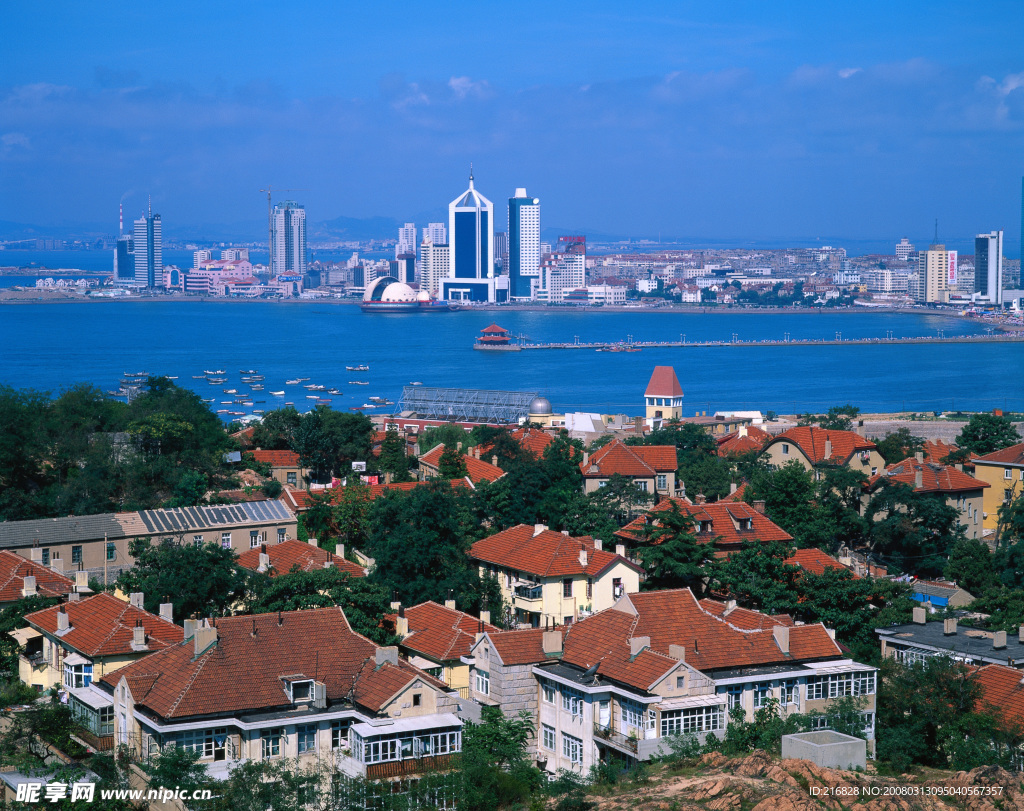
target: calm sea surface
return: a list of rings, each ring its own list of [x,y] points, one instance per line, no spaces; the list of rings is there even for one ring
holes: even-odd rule
[[[54,391],[83,380],[111,390],[124,373],[144,371],[178,377],[177,383],[219,400],[232,399],[221,388],[248,389],[239,380],[240,369],[257,369],[267,377],[254,409],[270,409],[291,400],[301,411],[313,403],[302,386],[286,386],[285,379],[301,377],[344,392],[331,400],[338,409],[361,405],[372,395],[398,401],[403,387],[413,381],[435,386],[536,391],[550,398],[556,409],[642,413],[642,394],[654,365],[674,365],[684,390],[686,414],[728,408],[770,409],[787,413],[851,402],[865,410],[982,408],[1024,409],[1024,348],[1019,344],[697,348],[646,349],[635,353],[598,353],[591,350],[548,350],[485,354],[471,349],[476,335],[493,321],[534,341],[679,340],[684,333],[687,341],[743,339],[826,338],[905,336],[971,334],[985,330],[980,323],[925,314],[855,313],[725,313],[466,311],[445,314],[367,315],[354,306],[304,303],[159,301],[33,304],[0,306],[0,384]],[[219,387],[192,378],[207,369],[225,369],[230,382]],[[368,373],[347,372],[346,365],[368,364]],[[351,380],[368,380],[369,386],[353,386]],[[275,398],[268,392],[283,389],[287,395]]]

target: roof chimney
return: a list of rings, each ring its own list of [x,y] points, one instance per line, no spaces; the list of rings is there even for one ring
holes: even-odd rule
[[[88,572],[84,571],[77,571],[75,574],[75,587],[76,591],[83,591],[89,589],[88,580]]]
[[[267,571],[270,567],[270,560],[269,555],[265,552],[259,552],[259,565],[257,571],[262,573]]]
[[[924,455],[922,451],[917,451],[914,456],[915,456],[915,460],[919,463],[923,463],[924,461]]]
[[[29,558],[32,562],[41,563],[42,561],[42,549],[38,547],[32,547],[30,550],[30,558]]]
[[[173,604],[168,602],[160,604],[159,609],[159,616],[168,622],[173,623]]]
[[[396,618],[396,635],[403,639],[409,635],[409,629],[408,620],[405,614],[405,610],[403,606],[399,606]]]
[[[183,623],[184,633],[184,641],[187,641],[194,636],[198,624],[196,619],[192,618],[186,618]]]
[[[345,558],[345,543],[337,543],[335,549],[335,554],[339,557],[343,559]]]
[[[595,538],[593,541],[595,551],[603,551],[603,540]]]
[[[914,607],[912,611],[913,623],[918,624],[927,624],[927,610],[923,607]]]
[[[1007,635],[1005,631],[996,631],[993,636],[993,649],[1005,649],[1007,645]]]
[[[138,650],[146,647],[146,637],[145,628],[138,622],[133,629],[133,639],[131,644],[133,649]]]
[[[824,445],[824,460],[829,460],[832,456],[832,443],[830,439],[826,437]]]
[[[635,657],[646,648],[650,647],[650,636],[644,636],[640,637],[630,637],[630,651],[631,657]]]
[[[461,441],[456,443],[456,451],[461,452],[463,447],[463,443]]]
[[[944,635],[956,635],[957,631],[957,620],[954,618],[944,618],[943,629]]]
[[[548,529],[547,525],[538,523],[534,525],[533,537],[537,536]]]
[[[923,471],[918,467],[915,471],[915,489],[922,489],[923,485]]]
[[[748,437],[748,430],[746,425],[741,425],[738,431],[738,437]]]
[[[583,466],[585,467],[588,465],[589,461],[589,453],[585,451],[583,455]]]
[[[725,601],[725,608],[723,616],[727,616],[735,610],[737,606],[737,601],[733,599]]]
[[[1020,625],[1018,631],[1018,641],[1022,644],[1024,644],[1024,625]]]
[[[135,592],[130,594],[130,598],[129,601],[132,606],[144,610],[144,593],[140,592]]]
[[[398,648],[395,646],[389,646],[385,647],[377,647],[375,655],[376,668],[380,668],[387,663],[396,666],[398,665]]]
[[[57,629],[58,633],[68,631],[70,627],[69,618],[63,605],[61,605],[57,615]]]
[[[73,591],[68,594],[68,600],[71,602],[79,602],[81,599],[81,592]]]
[[[752,506],[755,511],[763,515],[766,513],[766,500],[756,500],[752,502]]]
[[[37,592],[37,585],[35,576],[28,575],[23,578],[23,584],[22,597],[29,597],[36,596]]]
[[[737,483],[731,481],[730,486],[730,495],[735,494],[736,490],[737,492],[738,487]]]
[[[588,564],[588,554],[586,548],[581,548],[579,551],[579,562],[581,566],[585,568]]]
[[[699,505],[706,503],[706,496],[702,493],[698,493],[695,498],[695,503]]]
[[[546,655],[560,655],[562,652],[563,639],[562,634],[558,629],[553,631],[544,631],[542,638],[542,652]]]
[[[626,555],[625,544],[617,543],[615,546],[615,554],[621,557],[625,557]]]
[[[308,542],[311,546],[318,547],[318,539],[313,537],[309,537]]]
[[[790,627],[776,624],[773,628],[773,635],[781,653],[788,655],[790,651],[790,640],[789,635]]]
[[[682,662],[685,662],[685,647],[677,644],[669,644],[669,656]]]
[[[195,628],[194,634],[195,656],[197,657],[201,655],[216,644],[218,640],[218,629],[205,620]]]

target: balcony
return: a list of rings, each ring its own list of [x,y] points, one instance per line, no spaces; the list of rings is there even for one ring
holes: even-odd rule
[[[513,593],[517,602],[535,603],[542,600],[542,586],[539,584],[522,582],[514,586]]]
[[[604,743],[609,744],[622,751],[635,757],[637,754],[638,738],[634,736],[628,736],[624,735],[620,732],[614,731],[610,725],[595,722],[594,727],[595,743]]]
[[[449,770],[456,766],[458,755],[449,754],[414,758],[366,765],[366,778],[372,780],[389,779]]]

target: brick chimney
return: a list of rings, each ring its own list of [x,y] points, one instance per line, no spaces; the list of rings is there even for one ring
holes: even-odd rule
[[[75,590],[81,592],[89,589],[88,581],[88,572],[84,571],[77,571],[75,574]]]
[[[915,460],[919,463],[923,463],[924,461],[924,455],[922,451],[917,451],[915,454]]]
[[[198,622],[195,618],[186,618],[183,623],[184,633],[184,641],[191,639],[195,634]]]
[[[766,513],[766,500],[756,500],[752,502],[752,506],[755,511],[763,515]]]
[[[395,646],[389,646],[385,647],[377,647],[375,654],[375,662],[377,669],[385,664],[389,663],[395,666],[398,666],[398,648]]]
[[[30,549],[30,558],[29,558],[32,562],[41,563],[42,561],[42,549],[36,546]]]
[[[630,651],[631,657],[635,657],[643,650],[650,647],[650,636],[644,636],[640,637],[630,637]]]
[[[826,437],[824,445],[824,460],[830,459],[832,455],[832,443],[830,438]]]
[[[595,538],[593,544],[594,542],[594,549],[597,551],[603,551],[603,540]]]
[[[337,543],[335,549],[335,554],[340,558],[345,559],[345,543]]]
[[[61,605],[57,615],[57,629],[58,633],[68,631],[70,628],[69,618],[63,605]]]
[[[133,649],[141,649],[146,647],[146,636],[145,629],[141,624],[141,622],[137,622],[133,629],[133,639],[131,644]]]
[[[533,537],[537,536],[548,529],[547,525],[538,523],[534,525]]]
[[[194,635],[195,656],[197,657],[216,644],[218,640],[218,631],[216,627],[210,624],[207,620],[204,620],[195,628]]]
[[[257,571],[260,572],[266,572],[270,567],[270,561],[269,554],[265,551],[261,551],[259,554],[259,565]]]
[[[626,553],[625,544],[617,543],[615,546],[615,554],[621,557],[626,557]]]
[[[579,562],[581,566],[585,568],[588,564],[588,554],[586,548],[581,548],[579,551]]]

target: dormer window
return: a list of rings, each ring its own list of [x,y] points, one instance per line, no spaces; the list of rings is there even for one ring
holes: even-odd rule
[[[712,530],[712,521],[700,521],[698,525],[698,531],[701,533],[710,533]]]
[[[285,683],[285,691],[292,703],[300,703],[313,701],[315,696],[314,681],[302,675],[284,676],[282,678]]]
[[[748,531],[753,529],[752,518],[746,517],[738,520],[739,527],[737,528],[741,531]]]

